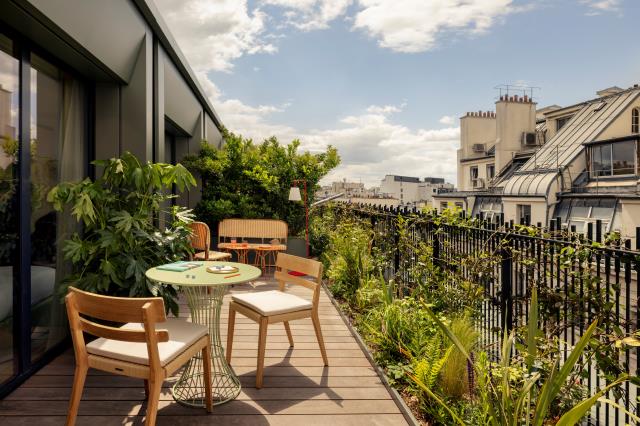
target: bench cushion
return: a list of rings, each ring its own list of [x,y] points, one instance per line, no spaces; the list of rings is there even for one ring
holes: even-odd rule
[[[234,301],[248,307],[264,316],[270,316],[303,310],[311,309],[313,304],[309,301],[295,295],[275,290],[268,291],[240,294],[235,294],[231,297]]]
[[[209,250],[209,257],[208,259],[204,258],[206,257],[206,252],[201,252],[194,254],[194,258],[198,260],[207,260],[211,261],[222,260],[227,259],[232,257],[230,253],[225,252],[213,251]]]
[[[156,324],[156,330],[164,329],[168,331],[169,335],[169,341],[158,344],[160,363],[164,366],[208,333],[207,328],[202,325],[192,323],[182,319],[172,318],[168,318],[167,321]],[[86,345],[88,353],[109,358],[145,365],[149,365],[147,343],[128,342],[102,338],[99,338]],[[144,330],[143,324],[137,323],[128,323],[120,327],[124,329],[135,330]]]

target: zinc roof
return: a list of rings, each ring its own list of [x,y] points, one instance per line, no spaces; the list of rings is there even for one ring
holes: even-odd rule
[[[610,123],[618,117],[640,94],[640,89],[633,88],[619,93],[585,102],[568,123],[563,126],[557,134],[542,147],[510,178],[503,183],[505,195],[546,195],[549,188],[554,179],[558,176],[559,170],[568,165],[585,150],[583,143],[597,140]]]

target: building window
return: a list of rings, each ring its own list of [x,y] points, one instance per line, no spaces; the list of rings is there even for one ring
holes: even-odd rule
[[[493,164],[487,164],[486,169],[487,180],[488,179],[493,179],[495,176],[495,165]]]
[[[455,205],[456,209],[463,209],[463,203],[461,202],[455,202]]]
[[[472,214],[474,217],[479,214],[482,214],[483,218],[488,221],[493,222],[497,221],[499,217],[502,212],[502,203],[500,197],[478,197],[474,205]]]
[[[527,204],[517,204],[516,209],[517,216],[518,220],[518,223],[523,224],[529,224],[531,220],[531,205]]]
[[[592,176],[598,177],[607,176],[613,176],[632,175],[636,174],[636,141],[626,141],[610,144],[595,145],[591,149],[591,170]]]
[[[556,121],[556,131],[558,131],[568,123],[566,122],[569,122],[572,117],[573,116],[570,116],[566,117],[558,118]]]
[[[640,133],[640,108],[634,108],[632,111],[632,118],[631,133],[635,134]]]
[[[470,169],[470,176],[472,181],[478,179],[478,166],[472,166]]]
[[[448,203],[446,202],[440,202],[440,210],[441,212],[447,209],[448,207]]]
[[[557,206],[554,213],[554,217],[560,217],[562,224],[569,227],[575,227],[576,231],[582,233],[586,233],[588,228],[588,223],[593,223],[595,233],[595,225],[597,220],[601,220],[604,232],[608,232],[615,213],[616,203],[616,199],[563,199]]]

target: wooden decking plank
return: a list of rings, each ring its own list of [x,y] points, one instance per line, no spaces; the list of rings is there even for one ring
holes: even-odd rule
[[[222,416],[213,414],[208,416],[197,417],[193,416],[186,417],[176,416],[159,416],[157,426],[209,426],[214,425],[237,426],[325,426],[329,424],[333,426],[398,426],[407,424],[401,414],[379,414],[373,417],[364,414],[360,415],[351,414],[335,415],[316,415],[312,416],[300,415],[257,415],[231,416]],[[99,426],[144,425],[143,417],[128,417],[100,415],[102,416],[78,416],[77,426]],[[65,418],[61,416],[50,416],[46,417],[32,416],[25,416],[18,418],[12,418],[10,423],[5,423],[9,426],[32,426],[36,424],[40,426],[57,426],[64,424]]]
[[[244,388],[237,399],[242,400],[289,400],[294,401],[314,399],[345,400],[351,399],[370,400],[388,399],[388,394],[385,388],[343,388],[265,388],[258,390],[254,388]],[[85,388],[82,399],[102,401],[108,400],[117,401],[121,400],[132,401],[144,401],[145,395],[142,386],[126,388]],[[3,401],[62,401],[67,402],[72,388],[19,388]],[[170,387],[163,387],[160,399],[173,402],[173,398]]]
[[[312,425],[352,426],[369,425],[407,425],[404,417],[327,295],[322,292],[319,312],[330,366],[324,367],[311,321],[307,319],[290,322],[295,345],[291,350],[283,325],[275,324],[269,326],[265,364],[264,389],[254,389],[256,362],[258,328],[256,324],[240,315],[236,319],[232,365],[239,376],[243,388],[237,399],[214,408],[214,413],[209,415],[203,410],[183,406],[172,400],[171,387],[178,377],[174,376],[165,381],[161,396],[158,425],[280,425],[285,426]],[[0,425],[55,425],[64,423],[75,363],[73,353],[69,350],[50,363],[0,403]],[[77,424],[93,426],[132,424],[143,424],[146,404],[141,380],[91,370],[87,379]],[[230,292],[262,291],[278,288],[272,281],[254,285],[235,286]],[[221,341],[226,342],[227,306],[230,298],[227,294],[221,316]],[[291,288],[291,293],[310,299],[310,293],[304,288]],[[181,317],[188,317],[188,305],[181,300]]]
[[[257,401],[247,400],[235,400],[214,408],[215,414],[220,415],[278,414],[282,415],[301,414],[309,415],[330,414],[393,414],[397,412],[397,407],[391,399],[375,400],[311,400],[261,400]],[[46,400],[36,401],[4,401],[0,402],[0,412],[4,416],[20,416],[27,412],[32,413],[36,412],[44,416],[57,415],[63,415],[67,413],[68,405],[66,401],[50,401]],[[100,415],[106,412],[112,415],[119,415],[123,416],[144,414],[146,403],[139,401],[105,401],[83,400],[79,410],[79,415]],[[205,410],[184,406],[173,401],[164,400],[159,402],[158,415],[171,415],[194,416],[207,415]]]

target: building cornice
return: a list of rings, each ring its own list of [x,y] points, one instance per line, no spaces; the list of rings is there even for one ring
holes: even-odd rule
[[[462,159],[458,160],[462,163],[475,162],[473,161],[489,160],[495,158],[495,154],[491,154],[493,155],[487,155],[480,157],[475,157]]]

